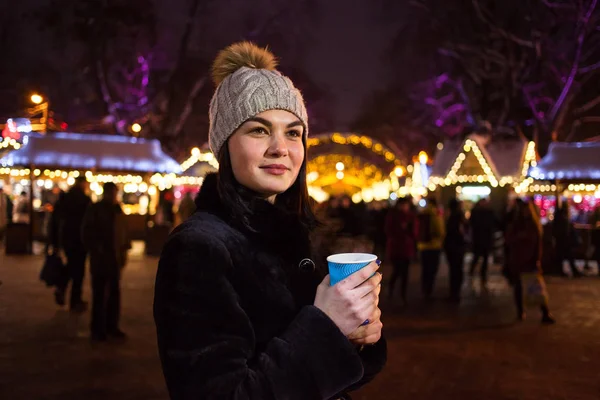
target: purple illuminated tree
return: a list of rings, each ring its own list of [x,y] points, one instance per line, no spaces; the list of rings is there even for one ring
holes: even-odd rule
[[[399,71],[407,72],[406,68],[402,69],[399,63],[422,65],[405,76],[398,76],[405,88],[404,95],[412,100],[412,111],[427,116],[427,123],[448,137],[486,126],[497,132],[505,128],[527,132],[541,141],[574,139],[580,127],[590,122],[600,122],[600,99],[597,95],[597,85],[600,69],[600,8],[597,0],[562,1],[510,0],[501,2],[489,0],[458,0],[451,2],[440,0],[414,0],[400,10],[391,2],[386,2],[386,14],[402,13],[404,23],[399,26],[398,38],[393,44],[392,58]]]
[[[128,129],[134,121],[144,126],[141,135],[159,138],[167,148],[189,150],[189,146],[198,146],[206,141],[208,103],[213,90],[210,74],[210,64],[217,51],[233,41],[245,39],[270,46],[281,59],[281,69],[296,78],[310,104],[311,114],[319,116],[322,105],[317,101],[327,94],[317,86],[302,71],[302,52],[312,38],[308,29],[315,8],[312,0],[285,2],[274,0],[262,0],[252,3],[240,0],[232,0],[226,3],[213,0],[192,0],[176,4],[146,0],[99,0],[88,2],[73,0],[51,0],[50,5],[37,13],[41,24],[53,31],[60,42],[83,49],[82,55],[77,61],[94,90],[96,103],[102,103],[106,116],[103,121],[112,125],[118,134],[131,134]],[[166,8],[169,12],[168,18],[163,16]],[[326,121],[325,117],[316,120]]]
[[[162,87],[154,98],[153,109],[148,118],[153,136],[158,137],[168,146],[186,148],[191,144],[206,141],[208,124],[207,115],[209,101],[214,88],[210,77],[210,64],[216,52],[234,40],[249,40],[270,48],[280,57],[280,70],[292,76],[301,88],[314,114],[319,115],[323,113],[315,110],[318,101],[327,94],[316,86],[302,70],[301,61],[304,48],[312,38],[307,28],[314,17],[314,0],[306,0],[294,2],[284,2],[276,0],[262,0],[254,3],[240,2],[237,6],[238,23],[221,27],[217,19],[217,1],[194,0],[190,3],[189,16],[178,46],[178,53],[175,61],[163,79]],[[202,52],[195,51],[192,47],[200,47],[211,50]],[[184,132],[194,132],[193,138],[181,134]],[[219,29],[226,29],[227,32],[220,33]],[[203,36],[198,37],[198,32],[204,32]],[[223,7],[230,13],[231,7]],[[209,32],[216,36],[217,40],[211,36]],[[231,37],[232,31],[237,37]]]
[[[128,134],[128,126],[148,112],[152,50],[155,44],[155,19],[152,0],[104,0],[86,1],[68,0],[64,1],[52,0],[35,14],[44,28],[52,30],[59,46],[70,50],[64,52],[66,57],[74,58],[73,63],[77,64],[92,86],[96,88],[98,95],[96,99],[102,101],[107,117],[103,120],[113,126],[115,131],[120,134]]]

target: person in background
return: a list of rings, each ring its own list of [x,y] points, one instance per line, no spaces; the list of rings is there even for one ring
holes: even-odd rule
[[[54,206],[50,224],[50,228],[53,232],[52,243],[55,251],[62,250],[66,258],[66,263],[68,271],[68,280],[55,289],[55,302],[61,306],[65,304],[65,294],[68,285],[71,281],[70,310],[74,312],[83,312],[87,310],[87,303],[82,298],[82,287],[85,275],[85,267],[87,254],[81,239],[81,232],[83,220],[86,210],[91,203],[91,199],[86,194],[88,184],[85,177],[78,177],[71,188],[63,195],[59,199]]]
[[[181,223],[183,222],[196,211],[196,206],[191,192],[187,191],[184,195],[180,203],[178,210],[178,216]]]
[[[466,248],[466,242],[465,237],[467,226],[461,202],[455,198],[450,200],[448,207],[450,213],[446,222],[446,234],[444,242],[444,249],[449,267],[450,293],[449,300],[456,303],[460,303],[460,298],[464,275],[464,259]]]
[[[120,330],[119,323],[121,303],[120,285],[121,271],[127,260],[127,252],[131,247],[125,217],[118,200],[118,189],[114,183],[110,182],[103,185],[103,196],[102,200],[90,206],[87,211],[83,222],[82,235],[85,246],[90,254],[90,258],[92,282],[92,301],[91,340],[96,341],[104,341],[109,337],[122,339],[127,336]]]
[[[2,239],[8,223],[8,197],[4,192],[4,188],[0,187],[0,239]]]
[[[482,287],[486,287],[487,283],[489,257],[494,245],[494,235],[496,227],[496,218],[487,198],[480,200],[473,209],[469,220],[473,246],[473,257],[470,268],[470,277],[474,278],[475,270],[480,259],[482,259],[481,270],[480,274]]]
[[[527,203],[521,200],[517,200],[513,221],[511,221],[508,227],[505,240],[509,249],[508,255],[509,259],[507,264],[508,268],[508,276],[509,282],[514,286],[514,297],[517,310],[517,316],[520,321],[525,319],[523,295],[523,287],[522,274],[542,273],[541,266],[542,244],[542,227],[531,201]],[[547,324],[551,324],[556,322],[550,313],[546,297],[541,307],[542,315],[542,323]]]
[[[427,204],[421,211],[418,216],[418,237],[418,248],[420,252],[422,268],[422,275],[421,279],[422,291],[425,300],[430,300],[432,296],[435,282],[440,264],[440,258],[444,236],[444,224],[439,212],[436,199],[432,196],[427,198]]]
[[[175,222],[174,203],[174,196],[172,190],[169,189],[162,192],[159,197],[159,202],[157,212],[156,221],[157,225],[172,228]]]
[[[393,271],[389,284],[388,298],[393,299],[395,284],[398,278],[400,278],[401,297],[404,305],[407,303],[407,287],[410,263],[415,255],[416,245],[418,233],[418,222],[416,216],[410,209],[410,200],[407,198],[400,198],[392,209],[387,214],[385,218],[386,252],[387,259],[392,263]]]
[[[558,209],[552,225],[552,232],[556,253],[556,261],[558,265],[560,273],[564,275],[563,266],[563,262],[567,260],[573,277],[581,277],[583,274],[576,268],[573,249],[578,243],[578,237],[570,217],[568,204],[564,204],[561,208]]]
[[[28,196],[27,192],[23,191],[19,195],[15,200],[15,204],[13,210],[13,217],[12,219],[14,223],[21,223],[30,224],[30,205]]]
[[[591,226],[591,242],[594,248],[594,258],[597,264],[597,271],[600,276],[600,204],[595,209],[590,218],[589,222]]]
[[[373,243],[373,253],[381,257],[385,253],[386,245],[385,222],[388,211],[386,201],[374,201],[370,203],[371,208],[368,212],[367,219],[367,223],[369,227],[369,235],[370,239]]]

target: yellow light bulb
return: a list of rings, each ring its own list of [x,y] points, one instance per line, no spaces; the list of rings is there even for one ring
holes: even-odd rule
[[[41,104],[43,101],[44,100],[42,96],[38,94],[32,94],[30,98],[31,102],[35,104]]]

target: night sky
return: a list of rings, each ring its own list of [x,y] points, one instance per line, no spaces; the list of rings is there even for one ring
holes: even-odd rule
[[[394,27],[377,21],[378,17],[372,1],[357,1],[332,0],[320,2],[315,14],[319,15],[311,29],[316,40],[312,43],[306,53],[305,69],[309,75],[317,84],[325,86],[330,93],[334,124],[338,130],[345,130],[356,116],[364,102],[373,91],[386,85],[390,76],[390,71],[383,62],[384,54]],[[21,16],[32,11],[49,0],[23,0],[16,2],[7,2],[1,6],[4,16],[11,15],[9,34],[10,39],[19,43],[12,57],[53,64],[59,69],[61,60],[52,52],[52,41],[48,33],[41,33],[33,20]],[[178,38],[183,26],[181,15],[188,6],[186,0],[156,0],[159,31],[168,32],[168,35],[160,35],[158,46],[160,50],[156,63],[165,62],[174,55],[176,48],[173,44],[173,38]],[[223,31],[211,28],[211,32],[202,31],[202,35],[209,36],[214,48],[202,50],[215,52],[224,45],[238,38],[226,28],[228,24],[236,24],[235,15],[230,14],[237,0],[229,0],[233,7],[219,13],[219,17]]]

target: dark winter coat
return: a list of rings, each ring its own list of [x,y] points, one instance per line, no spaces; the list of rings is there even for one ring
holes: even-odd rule
[[[53,244],[63,248],[80,250],[83,246],[81,238],[81,233],[84,216],[88,207],[91,203],[91,199],[77,186],[73,186],[70,190],[60,197],[55,206],[54,212],[58,222],[58,232],[59,240]]]
[[[518,219],[509,225],[505,238],[506,245],[508,248],[508,256],[507,265],[510,281],[524,273],[541,272],[542,240],[542,232],[532,219]]]
[[[558,212],[552,224],[552,233],[554,237],[556,245],[560,253],[565,253],[578,245],[578,238],[577,233],[573,224],[566,215],[561,212]]]
[[[386,343],[383,338],[376,344],[358,351],[327,316],[313,305],[316,287],[321,280],[319,273],[311,268],[299,268],[300,261],[311,256],[307,229],[293,216],[276,206],[262,200],[255,200],[252,205],[255,215],[249,221],[254,233],[230,219],[228,211],[220,204],[215,175],[209,175],[205,180],[197,201],[198,211],[173,231],[164,248],[158,268],[155,291],[154,314],[157,329],[159,352],[171,399],[294,399],[303,400],[338,398],[342,392],[356,388],[372,379],[384,366],[386,359]]]
[[[386,250],[386,254],[391,260],[406,259],[412,259],[415,255],[418,236],[418,221],[415,215],[411,212],[407,213],[396,209],[391,209],[387,214],[385,220]]]
[[[480,206],[476,206],[472,211],[469,223],[470,223],[473,245],[473,250],[476,252],[488,252],[493,249],[494,241],[494,235],[497,223],[495,215],[492,209]]]
[[[90,255],[90,267],[92,275],[113,277],[118,275],[121,269],[125,266],[127,259],[127,252],[131,247],[131,243],[126,222],[125,217],[120,205],[104,201],[101,201],[89,206],[83,220],[82,227],[82,236],[85,247]]]
[[[446,235],[444,241],[444,248],[447,253],[451,252],[458,253],[464,253],[466,246],[465,234],[466,228],[466,223],[464,215],[461,211],[456,211],[451,213],[446,221]]]

